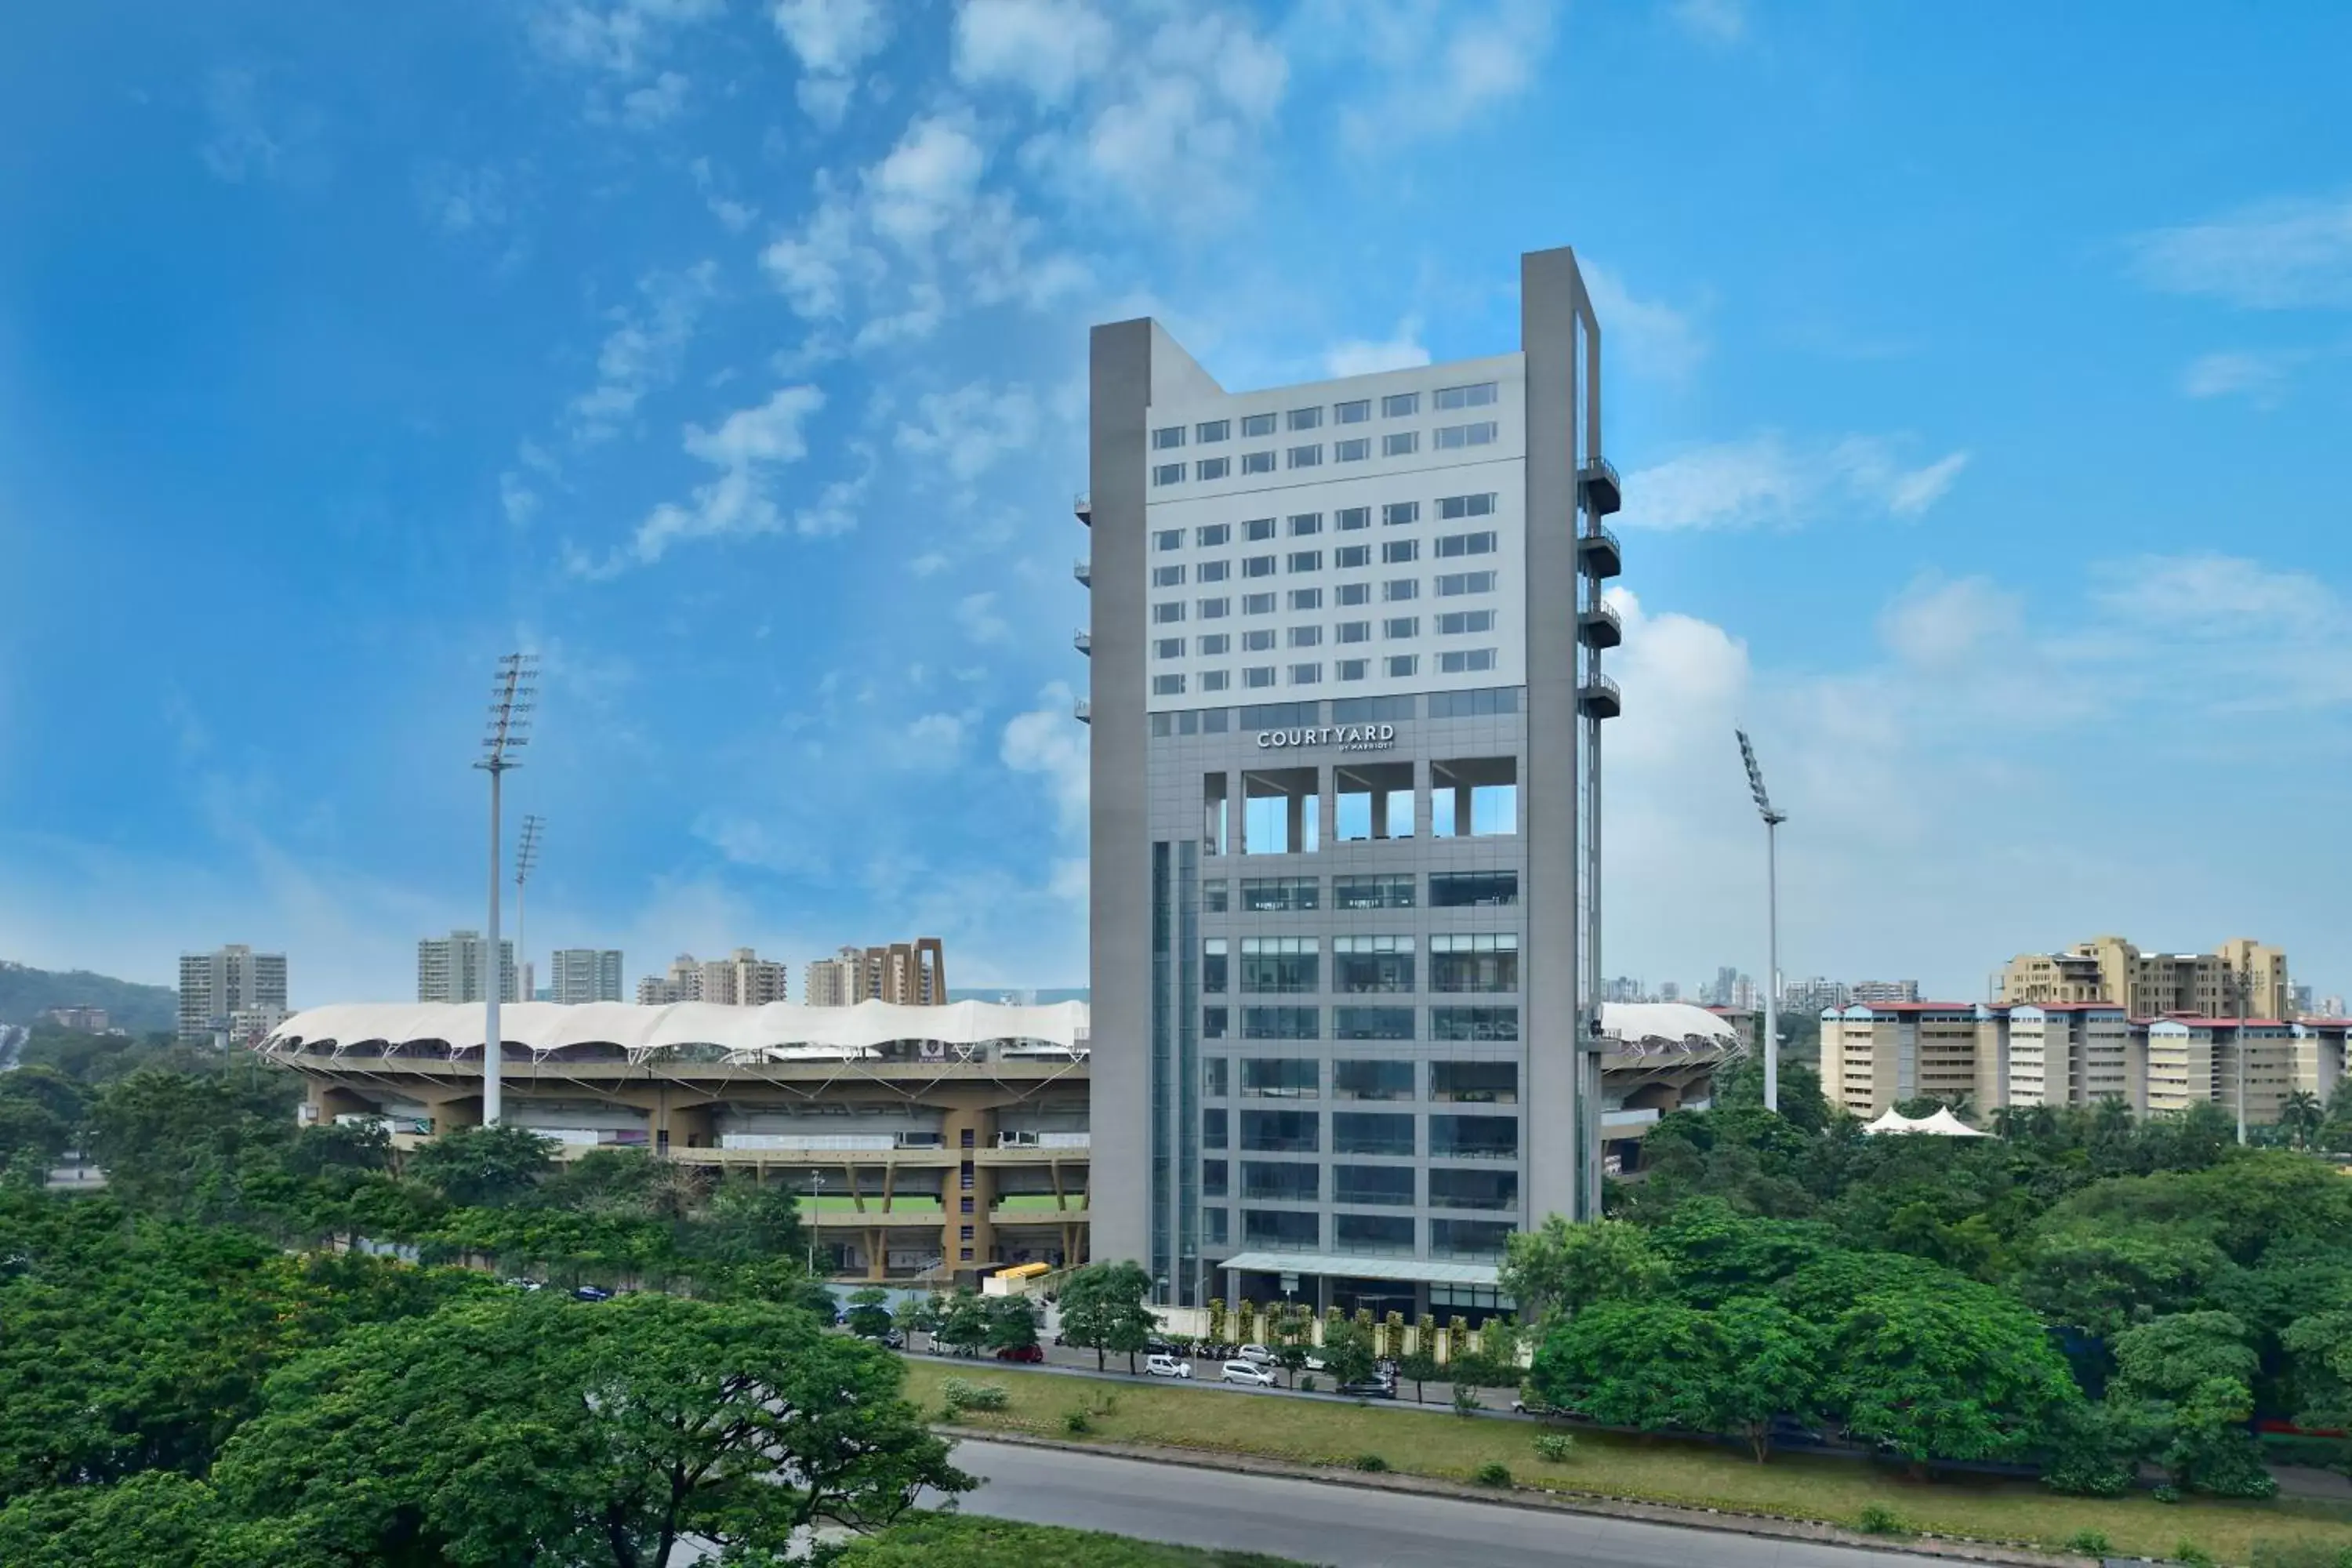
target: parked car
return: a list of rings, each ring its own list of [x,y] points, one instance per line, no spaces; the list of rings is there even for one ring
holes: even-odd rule
[[[599,1302],[610,1300],[613,1295],[612,1291],[592,1285],[582,1285],[575,1288],[572,1293],[574,1299],[583,1301]]]
[[[1176,1347],[1166,1339],[1155,1336],[1147,1339],[1144,1345],[1145,1352],[1150,1354],[1168,1355],[1176,1353]]]
[[[1234,1360],[1223,1363],[1220,1379],[1224,1383],[1255,1386],[1276,1386],[1279,1380],[1272,1368],[1249,1360]]]
[[[526,1292],[536,1292],[543,1289],[543,1282],[527,1278],[517,1277],[506,1279],[504,1283],[510,1288]]]
[[[1338,1384],[1334,1392],[1344,1396],[1361,1399],[1393,1399],[1397,1397],[1396,1386],[1393,1381],[1375,1377],[1356,1382]]]
[[[1262,1366],[1271,1366],[1276,1364],[1276,1356],[1265,1345],[1255,1343],[1244,1343],[1235,1351],[1234,1359]]]
[[[1192,1373],[1189,1362],[1171,1354],[1152,1354],[1146,1357],[1144,1367],[1147,1375],[1190,1379]]]
[[[1046,1360],[1043,1347],[1033,1344],[1027,1346],[1002,1348],[996,1352],[996,1359],[1011,1363],[1041,1363]]]
[[[890,1350],[902,1350],[905,1346],[905,1334],[897,1329],[889,1329],[879,1334],[865,1336]]]

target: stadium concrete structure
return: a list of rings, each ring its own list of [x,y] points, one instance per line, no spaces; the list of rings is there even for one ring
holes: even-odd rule
[[[1083,1002],[1025,1007],[967,1000],[938,1007],[866,1003],[845,1007],[514,1004],[501,1008],[505,1120],[558,1141],[566,1158],[598,1148],[635,1147],[709,1170],[742,1172],[800,1192],[832,1271],[845,1277],[944,1283],[1011,1263],[1083,1261],[1091,1252],[1090,1018]],[[314,1007],[283,1021],[257,1048],[306,1081],[305,1122],[380,1121],[401,1147],[480,1121],[484,1009],[476,1005],[370,1004]],[[1604,1009],[1604,1133],[1620,1159],[1659,1114],[1707,1094],[1716,1065],[1745,1049],[1722,1020],[1688,1005],[1633,1005]]]

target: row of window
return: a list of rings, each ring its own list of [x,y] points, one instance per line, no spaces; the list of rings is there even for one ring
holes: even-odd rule
[[[1415,1256],[1418,1222],[1409,1215],[1339,1213],[1332,1215],[1329,1250],[1355,1254]],[[1304,1252],[1325,1251],[1322,1215],[1309,1209],[1242,1209],[1240,1245],[1249,1250]],[[1511,1222],[1433,1218],[1429,1223],[1429,1253],[1433,1258],[1491,1259],[1501,1257],[1515,1226]],[[1203,1245],[1219,1247],[1233,1246],[1231,1210],[1213,1205],[1201,1210]]]
[[[1202,939],[1201,988],[1207,994],[1223,994],[1231,987],[1245,994],[1311,994],[1322,990],[1321,938],[1310,936],[1241,937],[1236,953],[1226,937]],[[1519,988],[1517,933],[1436,933],[1429,937],[1429,990],[1435,993],[1511,993]],[[1412,935],[1333,936],[1330,992],[1346,994],[1407,993],[1416,991],[1416,941]],[[1411,1038],[1411,1009],[1370,1009],[1370,1013],[1397,1013],[1403,1034],[1355,1035],[1351,1037]]]
[[[1275,436],[1279,426],[1296,433],[1321,428],[1325,423],[1326,406],[1317,405],[1292,408],[1284,413],[1264,412],[1241,416],[1238,421],[1242,438]],[[1441,413],[1492,405],[1498,400],[1498,384],[1493,381],[1436,389],[1431,398],[1431,408]],[[1191,427],[1191,439],[1198,445],[1221,444],[1233,438],[1234,420],[1229,417],[1199,422]],[[1373,402],[1368,398],[1330,405],[1330,422],[1335,425],[1364,424],[1371,418]],[[1412,417],[1421,412],[1420,392],[1390,395],[1380,399],[1382,418]],[[1150,441],[1154,451],[1184,447],[1188,428],[1181,424],[1155,427]]]
[[[1282,467],[1294,470],[1323,467],[1326,445],[1318,442],[1287,447],[1280,451],[1270,447],[1241,453],[1238,461],[1224,455],[1197,459],[1190,465],[1191,477],[1198,483],[1223,480],[1234,476],[1269,475],[1277,471],[1277,455],[1283,458]],[[1431,451],[1464,450],[1492,445],[1498,439],[1498,424],[1490,420],[1436,427],[1430,432]],[[1369,437],[1340,439],[1330,444],[1331,461],[1336,465],[1367,461],[1372,455],[1372,443]],[[1406,430],[1382,436],[1381,455],[1387,458],[1412,456],[1420,451],[1419,432]],[[1187,479],[1188,465],[1181,460],[1151,465],[1152,484],[1157,488],[1181,484]]]
[[[1408,1165],[1331,1165],[1330,1201],[1340,1205],[1415,1207],[1425,1174],[1428,1208],[1507,1212],[1517,1209],[1518,1186],[1517,1171],[1433,1166],[1423,1170]],[[1324,1201],[1323,1167],[1308,1163],[1241,1160],[1238,1183],[1234,1183],[1227,1160],[1206,1160],[1202,1163],[1201,1191],[1203,1198],[1240,1197],[1245,1201],[1315,1204]]]
[[[1328,1063],[1331,1099],[1348,1101],[1411,1101],[1422,1097],[1416,1091],[1423,1068],[1427,1068],[1427,1100],[1436,1103],[1516,1104],[1517,1100],[1518,1064],[1508,1060],[1446,1060],[1339,1059]],[[1241,1098],[1321,1099],[1324,1064],[1311,1058],[1203,1058],[1203,1094],[1213,1099],[1231,1098],[1231,1085],[1237,1082]],[[1509,1013],[1516,1021],[1516,1009],[1471,1009],[1467,1011]]]
[[[1326,666],[1317,661],[1290,664],[1285,670],[1274,666],[1243,667],[1239,689],[1248,690],[1274,689],[1282,680],[1294,687],[1323,684]],[[1204,695],[1234,690],[1231,670],[1199,671],[1197,687],[1191,685],[1185,674],[1160,674],[1151,677],[1151,694],[1156,698],[1184,696],[1192,689]],[[1487,648],[1439,653],[1429,664],[1433,672],[1447,675],[1490,673],[1499,668],[1497,650]],[[1342,684],[1370,679],[1371,660],[1363,658],[1336,660],[1329,666],[1332,679]],[[1381,661],[1387,679],[1414,679],[1421,671],[1422,658],[1417,655],[1389,656]]]
[[[1493,687],[1453,691],[1334,699],[1252,704],[1235,710],[1223,707],[1150,714],[1150,735],[1162,738],[1172,735],[1223,734],[1232,731],[1298,727],[1322,723],[1327,710],[1333,724],[1411,721],[1424,716],[1433,720],[1514,715],[1519,711],[1518,688]]]
[[[1432,873],[1428,876],[1428,908],[1509,907],[1518,903],[1518,873],[1515,870]],[[1331,879],[1331,909],[1342,910],[1401,910],[1416,908],[1417,879],[1411,873],[1340,877]],[[1310,877],[1241,878],[1238,909],[1252,913],[1312,912],[1322,908],[1322,879]],[[1231,883],[1219,877],[1201,882],[1201,908],[1207,912],[1226,912],[1234,907]]]
[[[1202,1147],[1215,1152],[1232,1148],[1243,1153],[1318,1154],[1324,1152],[1325,1115],[1319,1110],[1243,1109],[1236,1113],[1219,1106],[1202,1110]],[[1430,1159],[1516,1159],[1519,1151],[1519,1123],[1515,1116],[1446,1114],[1427,1115],[1427,1150]],[[1333,1112],[1328,1116],[1329,1152],[1339,1155],[1418,1158],[1423,1145],[1417,1132],[1422,1119],[1410,1112]]]
[[[1377,562],[1382,565],[1409,564],[1423,560],[1423,541],[1415,537],[1383,541],[1376,558],[1370,544],[1341,546],[1327,552],[1318,548],[1243,556],[1236,562],[1227,559],[1202,562],[1191,569],[1192,581],[1202,585],[1273,577],[1282,568],[1292,574],[1322,572],[1327,564],[1339,571],[1368,569]],[[1448,560],[1498,553],[1498,536],[1494,530],[1438,536],[1430,542],[1429,559]],[[1151,586],[1156,589],[1184,586],[1189,570],[1182,563],[1152,567]],[[1181,601],[1155,604],[1154,623],[1184,619]]]
[[[1232,617],[1236,601],[1229,595],[1191,602],[1167,600],[1154,605],[1151,624],[1162,626],[1181,624],[1190,618],[1206,621]],[[1431,580],[1434,597],[1476,596],[1496,592],[1498,574],[1492,570],[1442,574]],[[1367,605],[1372,602],[1370,582],[1340,583],[1330,591],[1329,603],[1342,608]],[[1398,578],[1382,582],[1381,603],[1411,603],[1421,599],[1421,578]],[[1284,600],[1270,588],[1240,595],[1240,614],[1250,616],[1275,614]],[[1325,607],[1327,591],[1321,586],[1288,589],[1286,603],[1291,613],[1314,613]],[[1177,574],[1161,581],[1155,570],[1155,586],[1181,586],[1183,568],[1160,569]],[[1224,581],[1222,574],[1202,581]],[[1203,566],[1223,566],[1225,563],[1211,563]],[[1317,570],[1314,565],[1296,570]]]
[[[1428,1040],[1436,1043],[1511,1043],[1519,1039],[1519,1012],[1515,1005],[1434,1006],[1428,1008]],[[1410,1006],[1339,1005],[1330,1009],[1331,1037],[1339,1040],[1412,1044],[1416,1038],[1416,1008]],[[1251,1040],[1315,1040],[1322,1037],[1323,1010],[1318,1006],[1252,1005],[1240,1008],[1241,1038]],[[1202,1007],[1202,1037],[1211,1041],[1232,1037],[1232,1010],[1221,1005]],[[1516,975],[1509,985],[1430,986],[1431,990],[1508,992],[1516,989]],[[1510,967],[1516,972],[1516,955],[1511,955]]]
[[[1201,549],[1221,548],[1232,542],[1237,527],[1244,542],[1268,542],[1277,537],[1277,518],[1267,517],[1244,521],[1198,525],[1192,531],[1192,544]],[[1437,521],[1454,521],[1495,515],[1497,496],[1496,491],[1438,498],[1432,514]],[[1385,503],[1378,510],[1384,527],[1419,523],[1423,515],[1420,501]],[[1335,531],[1355,531],[1370,528],[1373,508],[1362,506],[1337,510],[1329,515]],[[1287,535],[1297,539],[1322,534],[1326,514],[1318,511],[1288,514]],[[1180,527],[1154,530],[1154,552],[1166,552],[1184,549],[1187,531]]]
[[[1234,650],[1231,633],[1202,634],[1190,645],[1183,637],[1155,638],[1152,657],[1160,660],[1182,659],[1190,654],[1204,658],[1226,657]],[[1496,627],[1496,611],[1484,610],[1443,613],[1430,618],[1434,632],[1439,636],[1491,635]],[[1289,626],[1279,640],[1294,650],[1322,646],[1326,628],[1318,624]],[[1390,640],[1416,638],[1421,635],[1423,623],[1418,616],[1387,617],[1381,621],[1381,636]],[[1331,641],[1343,645],[1371,641],[1373,621],[1340,622],[1330,627]],[[1242,652],[1273,651],[1277,646],[1277,632],[1272,627],[1241,632],[1239,647]]]

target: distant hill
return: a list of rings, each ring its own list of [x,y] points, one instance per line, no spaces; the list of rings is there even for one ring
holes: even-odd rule
[[[983,987],[963,988],[950,987],[950,1001],[1013,1002],[1018,1004],[1042,1005],[1072,1001],[1090,1003],[1090,987],[1027,990],[1013,987]]]
[[[52,1006],[102,1007],[109,1012],[110,1025],[134,1035],[177,1028],[177,994],[175,989],[128,982],[86,971],[47,972],[0,959],[0,1024],[29,1025]]]

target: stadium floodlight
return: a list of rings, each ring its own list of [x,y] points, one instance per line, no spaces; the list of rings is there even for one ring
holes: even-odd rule
[[[1768,857],[1768,955],[1763,1044],[1765,1104],[1769,1110],[1778,1110],[1778,991],[1779,974],[1777,958],[1777,827],[1788,819],[1771,805],[1749,737],[1744,730],[1735,730],[1753,797],[1767,831]]]
[[[472,764],[489,773],[489,856],[485,1032],[483,1069],[482,1125],[497,1125],[502,1114],[502,1038],[499,1012],[504,975],[500,957],[499,912],[501,844],[500,799],[502,773],[520,763],[513,754],[527,743],[530,716],[536,706],[537,654],[515,652],[499,658],[482,753]]]
[[[526,815],[520,836],[513,879],[517,889],[516,905],[519,1002],[535,1001],[526,934],[525,892],[528,879],[536,865],[544,825],[543,816]]]

